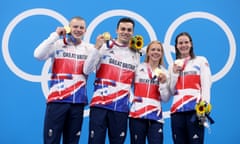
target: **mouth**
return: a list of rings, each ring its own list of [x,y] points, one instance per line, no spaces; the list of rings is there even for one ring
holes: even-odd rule
[[[121,34],[123,35],[120,35],[121,39],[128,40],[130,39],[130,36],[125,34]]]
[[[81,37],[83,34],[79,32],[75,33],[72,34],[76,37]]]
[[[156,60],[159,60],[161,56],[159,54],[155,55],[157,54],[154,54],[150,56],[152,57],[152,58]]]

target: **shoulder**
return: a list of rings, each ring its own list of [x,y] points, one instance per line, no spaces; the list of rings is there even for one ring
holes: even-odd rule
[[[86,51],[91,52],[94,50],[95,50],[94,45],[90,43],[88,43],[84,41],[83,40],[79,48],[82,49],[80,48],[84,48]]]
[[[147,68],[147,63],[143,62],[139,64],[137,68],[140,69]]]
[[[197,56],[194,58],[198,61],[202,61],[207,62],[208,61],[206,57],[204,56]]]
[[[159,68],[164,71],[167,71],[167,68],[165,66],[161,65],[159,65]]]
[[[90,43],[88,43],[84,41],[82,41],[81,45],[87,47],[92,48],[90,47],[94,47],[94,45]]]
[[[200,64],[200,65],[209,67],[209,63],[206,57],[202,56],[197,56],[196,55],[195,62]]]

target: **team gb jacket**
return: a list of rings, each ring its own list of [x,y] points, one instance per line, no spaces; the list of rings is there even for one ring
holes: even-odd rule
[[[168,101],[170,97],[169,84],[169,76],[168,72],[163,66],[159,66],[159,68],[163,71],[167,78],[167,81],[164,83],[160,83],[158,78],[150,68],[150,67],[147,63],[143,63],[138,66],[135,77],[134,90],[134,95],[131,106],[129,117],[136,118],[146,119],[158,121],[163,123],[164,122],[163,117],[163,115],[161,103],[164,102]]]
[[[96,70],[96,77],[94,85],[94,93],[89,107],[98,107],[116,111],[123,112],[129,112],[129,96],[134,77],[135,71],[140,60],[140,54],[132,50],[127,46],[122,46],[115,44],[111,48],[104,44],[100,50],[95,49],[89,56],[85,63],[84,69],[84,73],[88,74],[92,71]]]
[[[76,46],[70,43],[66,45],[59,37],[57,33],[53,32],[52,34],[37,47],[34,53],[35,57],[41,60],[45,60],[51,57],[52,63],[52,71],[49,84],[50,89],[49,94],[47,98],[47,102],[56,102],[79,103],[83,103],[87,104],[88,100],[86,90],[86,81],[87,77],[83,73],[83,66],[84,62],[87,57],[88,53],[91,53],[93,46],[82,41],[79,45]]]
[[[172,106],[171,107],[171,113],[189,111],[195,110],[195,105],[199,100],[203,100],[209,103],[210,101],[211,76],[211,73],[208,62],[206,58],[202,56],[197,56],[193,59],[187,60],[185,64],[184,68],[181,72],[177,74],[173,73],[172,69],[172,65],[169,69],[171,77],[170,88],[172,92],[173,93],[174,93]]]

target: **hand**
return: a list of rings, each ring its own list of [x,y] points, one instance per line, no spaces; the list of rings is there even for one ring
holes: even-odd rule
[[[105,32],[101,35],[103,35],[105,41],[112,39],[111,38],[111,36],[109,32]]]
[[[160,83],[165,83],[167,79],[166,75],[164,73],[160,73],[159,75],[159,79]]]
[[[59,36],[64,35],[66,35],[66,31],[64,27],[57,27],[56,31]]]
[[[100,49],[105,42],[104,36],[103,35],[99,35],[96,40],[95,48]]]
[[[178,72],[182,71],[182,67],[176,64],[174,64],[173,67],[173,72],[176,73],[180,73]]]

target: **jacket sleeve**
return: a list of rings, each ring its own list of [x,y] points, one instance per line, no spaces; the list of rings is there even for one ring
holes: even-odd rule
[[[51,56],[54,52],[54,43],[59,39],[59,35],[55,32],[54,32],[52,33],[51,33],[49,37],[45,40],[35,49],[34,53],[34,57],[40,60],[45,60]]]
[[[101,56],[101,52],[100,52],[102,48],[99,50],[95,48],[93,48],[91,52],[88,56],[84,63],[84,65],[83,70],[84,74],[88,75],[89,74],[92,72],[97,70],[97,67],[99,67],[99,64]]]
[[[164,101],[165,102],[169,100],[171,95],[169,84],[170,80],[169,74],[167,70],[165,69],[163,69],[163,70],[166,75],[166,82],[164,83],[160,83],[159,90],[159,91],[161,95],[161,101]]]
[[[176,91],[176,85],[179,75],[179,73],[174,73],[173,70],[173,65],[169,66],[169,67],[168,71],[170,76],[169,80],[169,84],[170,90],[171,95],[174,95]]]
[[[210,103],[210,93],[212,81],[211,78],[211,71],[209,65],[209,64],[206,58],[203,57],[203,60],[201,62],[201,71],[200,75],[201,83],[201,93],[203,100],[204,100],[208,103]]]

